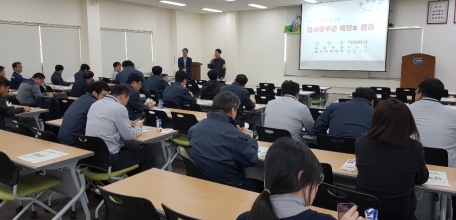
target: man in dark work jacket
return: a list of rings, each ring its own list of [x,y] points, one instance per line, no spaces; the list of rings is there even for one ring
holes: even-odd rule
[[[9,117],[19,113],[25,112],[29,112],[30,111],[30,107],[19,107],[21,108],[8,107],[6,101],[5,97],[8,93],[10,84],[9,80],[3,77],[0,77],[0,130],[4,130],[6,129],[5,124],[5,117]]]
[[[242,116],[244,109],[249,110],[253,110],[255,107],[255,103],[250,99],[250,95],[247,90],[244,89],[244,88],[248,81],[248,79],[245,74],[240,74],[236,76],[235,82],[230,85],[222,86],[219,93],[227,91],[229,91],[233,93],[238,97],[240,101],[240,105],[237,111],[237,118],[234,120],[238,121],[241,116]]]
[[[189,91],[185,86],[187,82],[187,77],[188,77],[186,73],[182,71],[177,71],[175,77],[175,83],[167,87],[166,88],[163,92],[163,101],[166,102],[174,102],[178,108],[179,108],[181,104],[185,102],[188,103],[196,104],[197,102],[195,98],[191,95]]]
[[[115,82],[117,84],[124,84],[127,82],[128,78],[131,74],[138,74],[142,79],[142,87],[140,91],[140,93],[144,94],[147,98],[151,97],[150,91],[148,91],[148,86],[146,80],[145,82],[144,74],[140,71],[136,69],[135,70],[134,64],[132,61],[128,60],[122,62],[122,64],[123,70],[117,74]]]
[[[372,121],[373,107],[373,103],[376,98],[376,95],[372,89],[368,88],[357,88],[353,94],[353,98],[351,101],[339,103],[334,103],[327,107],[320,117],[315,122],[313,128],[315,134],[327,134],[327,130],[329,129],[329,135],[339,137],[358,138],[368,131],[371,125]]]

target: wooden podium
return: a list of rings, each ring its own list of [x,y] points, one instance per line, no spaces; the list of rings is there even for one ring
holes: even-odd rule
[[[416,53],[402,57],[401,76],[401,80],[400,87],[403,88],[417,88],[420,82],[427,78],[435,78],[435,56],[428,55],[426,54]]]
[[[192,68],[193,80],[201,80],[201,69],[202,63],[196,62],[192,62]]]

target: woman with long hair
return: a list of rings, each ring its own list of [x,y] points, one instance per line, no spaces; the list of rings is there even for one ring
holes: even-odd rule
[[[391,220],[416,220],[414,214],[416,207],[415,185],[420,185],[424,183],[428,180],[429,175],[424,158],[423,146],[419,141],[419,134],[412,114],[408,107],[400,101],[395,99],[391,99],[380,102],[376,107],[373,114],[373,121],[371,127],[365,135],[357,139],[355,144],[356,154],[356,163],[358,171],[357,180],[357,187],[358,191],[375,196],[379,199],[382,209],[382,213],[381,218]]]
[[[290,138],[280,138],[270,148],[267,153],[265,160],[265,168],[264,172],[265,178],[265,189],[260,194],[254,203],[251,211],[241,214],[237,220],[276,220],[280,219],[293,220],[336,220],[332,216],[315,212],[309,208],[315,198],[319,185],[323,182],[324,176],[322,173],[322,168],[317,158],[308,147],[303,142],[295,141]],[[342,220],[362,220],[357,211],[355,206],[343,216]]]

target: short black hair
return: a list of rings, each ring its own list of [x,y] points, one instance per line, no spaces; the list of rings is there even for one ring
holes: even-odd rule
[[[0,66],[0,71],[3,71],[5,68],[2,66]]]
[[[117,67],[118,66],[122,64],[119,62],[114,62],[113,65],[113,67]]]
[[[158,66],[154,66],[152,69],[153,76],[154,75],[161,75],[163,70],[162,67]]]
[[[355,92],[352,93],[353,98],[364,98],[370,101],[376,100],[377,96],[375,92],[370,88],[364,87],[360,87],[356,88]]]
[[[55,67],[55,71],[65,70],[63,69],[65,68],[61,65],[56,65]]]
[[[133,62],[129,60],[126,60],[122,62],[122,67],[125,67],[123,68],[131,66],[132,68],[134,65],[134,63]]]
[[[92,93],[94,90],[97,93],[101,93],[102,90],[108,91],[108,93],[111,89],[109,85],[105,82],[100,80],[101,81],[97,81],[88,85],[86,92]]]
[[[45,75],[41,73],[36,73],[31,77],[34,79],[45,79]]]
[[[80,68],[80,70],[90,70],[90,66],[86,64],[82,64]]]
[[[438,79],[436,78],[428,78],[423,81],[419,84],[417,93],[422,93],[422,95],[426,97],[435,99],[439,101],[440,101],[442,97],[445,90],[444,84]]]
[[[184,50],[188,52],[188,49],[187,48],[183,48],[182,52],[183,50],[184,52]]]
[[[130,94],[129,90],[126,86],[122,85],[116,85],[112,88],[111,93],[111,95],[116,97],[119,96],[124,95],[128,97],[130,96]]]
[[[212,108],[214,112],[218,112],[227,114],[227,113],[231,112],[231,111],[233,107],[237,110],[238,109],[240,105],[240,101],[238,97],[233,93],[228,91],[226,91],[218,94],[214,97],[212,105]]]
[[[218,74],[216,70],[209,70],[207,74],[210,80],[217,80],[218,76]]]
[[[22,63],[20,62],[15,62],[12,64],[12,68],[16,68],[17,66],[18,65]]]
[[[217,51],[220,55],[222,53],[221,49],[217,49],[214,51]]]
[[[286,80],[282,83],[281,87],[282,95],[289,95],[296,96],[296,94],[298,94],[300,90],[300,85],[297,83],[291,80]]]
[[[241,85],[242,86],[246,85],[248,81],[248,79],[246,75],[242,74],[238,74],[236,77],[235,81]]]
[[[161,74],[162,79],[163,78],[169,75],[167,74]]]
[[[131,73],[133,74],[130,74],[128,78],[126,83],[129,84],[131,84],[133,82],[138,82],[136,83],[142,82],[142,77],[139,75],[135,73]]]
[[[180,70],[176,72],[175,77],[175,81],[181,83],[186,79],[188,79],[188,78],[187,74],[183,71]]]
[[[10,86],[10,82],[7,78],[1,77],[0,78],[0,87],[8,87]]]
[[[84,72],[83,77],[85,79],[89,79],[94,77],[94,73],[91,71],[86,71],[88,72]]]

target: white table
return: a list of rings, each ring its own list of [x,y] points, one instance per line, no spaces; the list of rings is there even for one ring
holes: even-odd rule
[[[37,125],[37,128],[40,130],[44,130],[44,126],[43,122],[39,120],[39,117],[41,113],[45,113],[50,111],[48,109],[38,108],[31,108],[31,110],[30,112],[26,112],[15,114],[15,116],[20,117],[33,117]],[[14,106],[17,107],[24,107],[22,106]]]
[[[67,92],[71,91],[72,87],[72,85],[70,86],[63,86],[50,84],[46,84],[46,86],[48,86],[52,88],[54,90],[62,91]]]
[[[442,97],[440,102],[444,104],[455,104],[456,102],[456,98]]]

